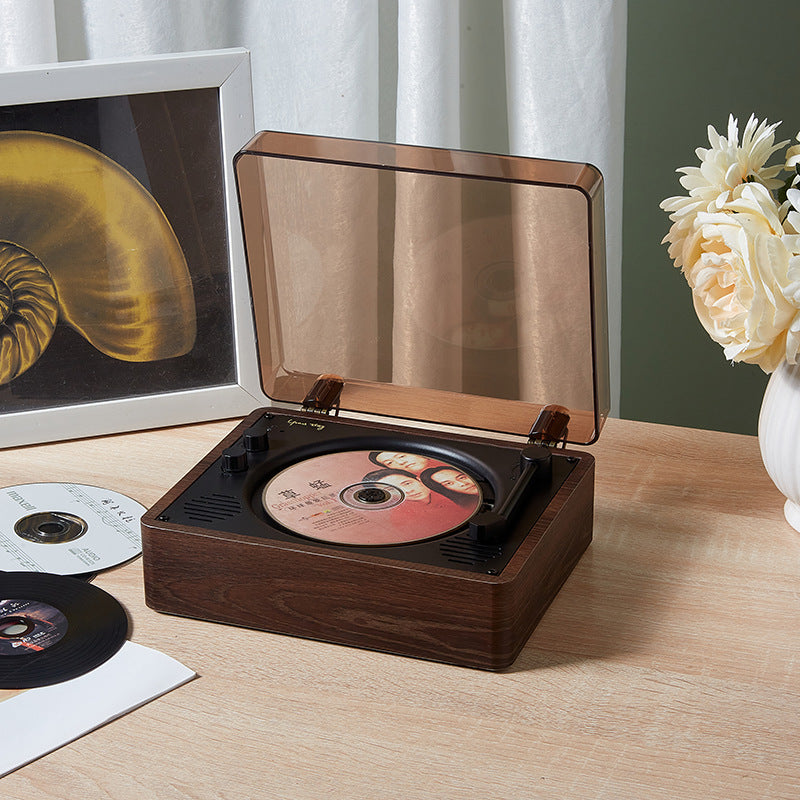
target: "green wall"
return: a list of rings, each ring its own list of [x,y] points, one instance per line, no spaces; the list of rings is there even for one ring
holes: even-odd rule
[[[800,74],[797,57],[800,34],[800,3],[771,1],[754,4],[732,0],[629,0],[623,224],[622,364],[621,417],[699,428],[756,433],[758,412],[767,377],[757,365],[727,363],[720,346],[713,342],[701,327],[693,311],[690,292],[681,273],[673,266],[661,241],[670,226],[667,215],[657,207],[665,197],[683,193],[675,169],[698,164],[694,149],[708,145],[706,130],[709,123],[724,135],[729,113],[739,118],[740,135],[751,112],[772,122],[782,121],[775,140],[793,139],[800,128]]]

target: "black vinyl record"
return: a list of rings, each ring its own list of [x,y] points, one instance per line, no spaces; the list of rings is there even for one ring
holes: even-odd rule
[[[99,666],[118,651],[128,636],[128,620],[125,611],[116,599],[100,588],[76,578],[39,572],[0,572],[0,689],[26,689],[49,685],[77,677]]]

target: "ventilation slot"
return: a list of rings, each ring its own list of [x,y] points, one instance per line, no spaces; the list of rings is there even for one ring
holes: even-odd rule
[[[440,543],[440,553],[449,561],[460,564],[475,565],[503,556],[502,546],[495,544],[484,544],[473,540],[466,534],[460,534]]]
[[[185,502],[183,508],[186,517],[192,520],[202,522],[213,522],[228,519],[241,513],[242,507],[237,497],[215,493],[194,498]]]

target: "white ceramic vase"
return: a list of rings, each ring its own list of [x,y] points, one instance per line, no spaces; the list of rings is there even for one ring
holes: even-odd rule
[[[769,475],[782,494],[787,498],[784,507],[784,515],[791,526],[800,532],[800,365],[790,365],[783,361],[771,376],[764,395],[759,416],[758,435],[762,459]]]

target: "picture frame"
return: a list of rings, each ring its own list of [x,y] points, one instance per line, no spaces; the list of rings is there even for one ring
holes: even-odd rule
[[[234,49],[122,59],[62,63],[0,72],[0,207],[0,260],[32,256],[42,270],[24,284],[17,273],[17,289],[3,294],[3,262],[0,266],[0,375],[0,448],[243,416],[265,401],[258,373],[254,331],[232,158],[254,133],[249,51]],[[30,297],[37,299],[47,281],[53,285],[49,313],[36,306],[36,320],[30,323]]]

